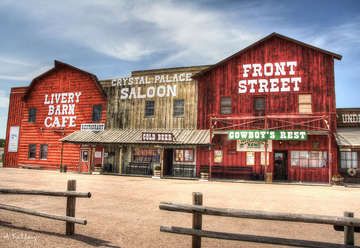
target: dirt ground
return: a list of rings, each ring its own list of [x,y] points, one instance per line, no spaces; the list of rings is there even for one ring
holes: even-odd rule
[[[191,227],[191,214],[160,211],[158,207],[161,200],[182,203],[191,203],[193,192],[202,192],[204,196],[204,205],[218,207],[284,212],[331,215],[341,216],[344,211],[353,211],[355,215],[360,215],[360,188],[348,188],[337,186],[317,186],[216,182],[203,182],[199,181],[96,175],[62,174],[58,172],[0,168],[0,188],[14,188],[56,190],[65,190],[67,179],[77,179],[77,191],[92,192],[91,199],[77,199],[76,216],[88,219],[87,226],[76,225],[74,236],[69,237],[64,235],[65,223],[53,220],[0,210],[0,247],[187,247],[191,247],[191,237],[159,232],[160,225]],[[343,232],[334,232],[332,226],[267,221],[203,216],[203,229],[210,230],[314,240],[339,243],[343,242]],[[65,214],[65,199],[41,196],[0,195],[0,203],[13,205],[61,215]],[[203,247],[275,247],[261,244],[208,239],[203,239]],[[360,235],[356,234],[355,241],[359,244]]]

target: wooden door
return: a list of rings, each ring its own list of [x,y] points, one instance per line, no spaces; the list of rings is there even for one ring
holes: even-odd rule
[[[281,151],[275,151],[274,154],[274,180],[286,180],[288,179],[287,166],[287,152]]]

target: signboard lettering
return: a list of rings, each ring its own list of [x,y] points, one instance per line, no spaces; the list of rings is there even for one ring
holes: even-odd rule
[[[111,83],[112,87],[121,87],[120,94],[120,100],[133,99],[139,99],[159,97],[177,97],[177,85],[172,83],[192,82],[192,73],[175,73],[173,74],[163,74],[151,76],[125,77],[123,78],[113,79]]]
[[[273,130],[269,131],[261,130],[230,130],[232,131],[228,131],[228,138],[231,140],[307,140],[307,133],[306,131],[296,130]]]
[[[165,142],[174,141],[174,137],[172,133],[159,133],[143,132],[142,135],[142,141],[160,141]]]
[[[81,124],[81,131],[103,131],[105,127],[105,124],[97,123],[90,123],[88,124]]]
[[[242,71],[242,80],[239,80],[238,89],[238,94],[253,93],[267,93],[299,91],[300,90],[299,86],[301,82],[301,77],[293,77],[296,73],[297,61],[288,61],[286,62],[280,62],[260,64],[243,64],[241,69]],[[250,75],[251,79],[247,79]]]
[[[59,93],[45,94],[44,105],[48,105],[48,116],[44,119],[44,124],[46,128],[74,127],[76,126],[76,122],[75,108],[76,104],[80,102],[80,97],[82,93],[80,92],[67,92],[63,93]]]

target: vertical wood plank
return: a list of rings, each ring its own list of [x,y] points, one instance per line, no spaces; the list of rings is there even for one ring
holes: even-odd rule
[[[347,245],[354,245],[354,227],[345,226],[344,229],[344,244]],[[344,212],[344,217],[354,217],[354,213],[352,212]]]
[[[67,197],[66,214],[66,216],[73,217],[75,217],[76,199],[76,197]],[[73,235],[75,231],[75,225],[74,223],[66,222],[66,235]],[[67,185],[67,191],[76,191],[76,180],[68,180]]]
[[[192,228],[194,229],[201,230],[202,228],[202,214],[198,213],[193,213],[193,223]],[[193,192],[193,205],[203,205],[203,197],[202,193],[198,192]],[[201,237],[196,236],[192,236],[192,248],[201,248]]]

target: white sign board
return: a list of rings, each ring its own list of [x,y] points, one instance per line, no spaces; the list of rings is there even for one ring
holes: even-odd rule
[[[86,124],[81,124],[81,131],[93,131],[97,132],[99,131],[103,131],[105,127],[105,124],[101,123],[90,123]]]
[[[102,156],[102,152],[100,151],[96,151],[95,154],[95,158],[101,158]]]
[[[10,128],[9,141],[8,152],[17,152],[18,150],[19,132],[19,126],[11,126]]]
[[[265,142],[263,141],[255,141],[241,140],[237,140],[237,151],[250,152],[264,152],[265,150]],[[267,146],[267,150],[268,152],[272,152],[272,140],[268,140]]]

